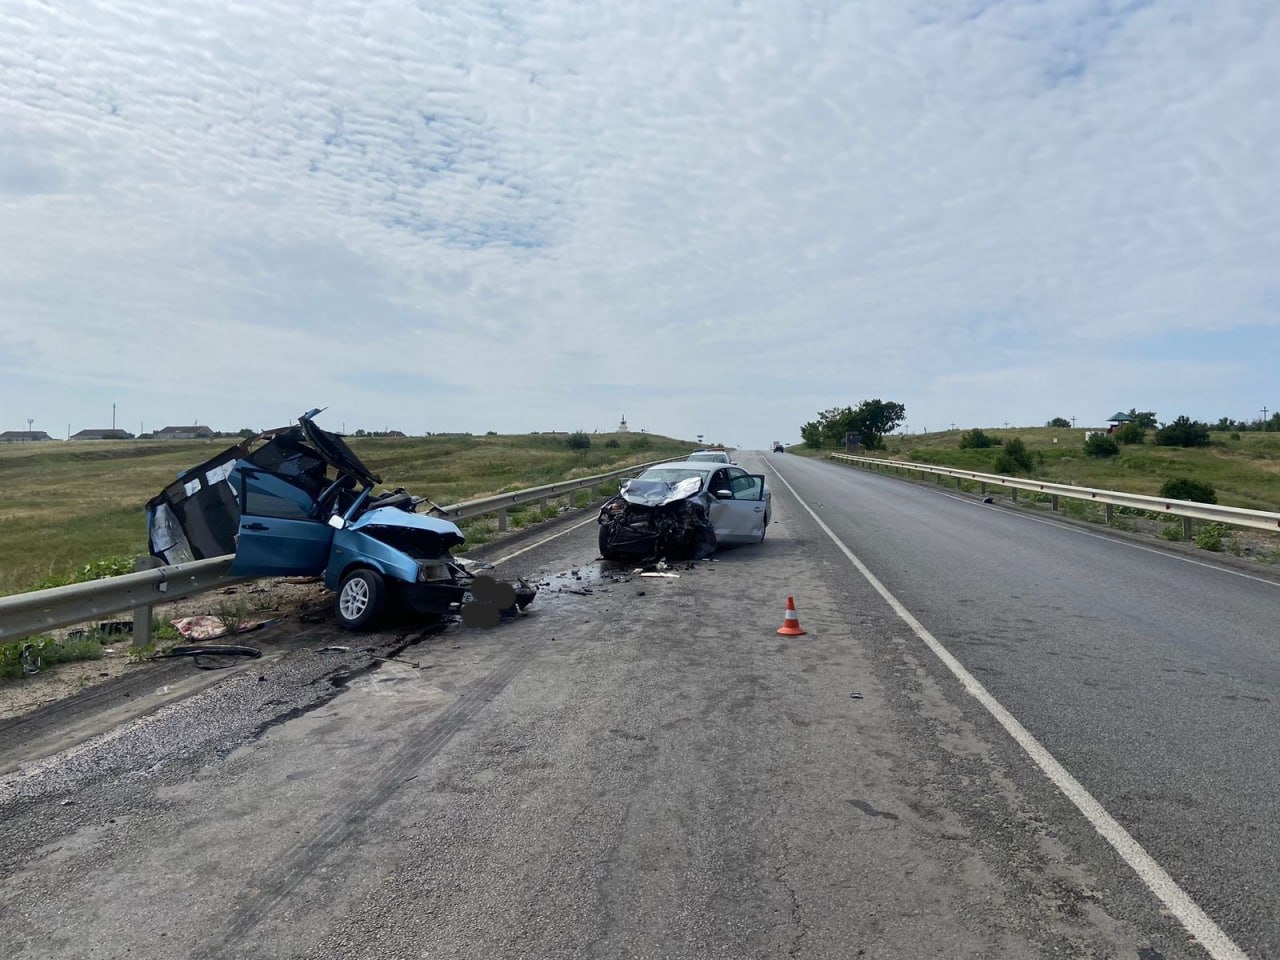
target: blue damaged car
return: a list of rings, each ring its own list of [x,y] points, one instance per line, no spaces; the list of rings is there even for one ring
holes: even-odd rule
[[[355,455],[340,436],[320,429],[313,421],[319,410],[310,410],[294,425],[260,433],[185,471],[146,506],[150,553],[169,564],[235,554],[229,574],[250,577],[319,576],[335,595],[335,617],[345,629],[370,629],[392,605],[435,617],[447,616],[469,601],[473,572],[449,552],[465,540],[455,523],[416,511],[426,500],[399,489],[374,493],[381,481]],[[522,579],[512,583],[516,602],[503,614],[514,615],[532,601],[537,591]]]

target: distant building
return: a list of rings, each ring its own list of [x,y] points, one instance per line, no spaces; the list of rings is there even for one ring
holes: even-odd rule
[[[153,433],[152,438],[166,440],[189,439],[201,439],[214,437],[214,433],[210,427],[199,425],[190,426],[167,426]]]
[[[625,418],[625,415],[623,415],[620,422],[616,432],[625,433],[630,432],[630,431]]]
[[[1136,418],[1128,414],[1121,412],[1117,412],[1108,418],[1109,427],[1106,433],[1111,434],[1121,426],[1128,423],[1135,422]]]
[[[69,438],[73,440],[115,440],[134,439],[133,435],[121,429],[83,429]]]
[[[5,442],[9,443],[18,442],[51,441],[53,438],[44,431],[6,431],[0,434],[0,442]]]

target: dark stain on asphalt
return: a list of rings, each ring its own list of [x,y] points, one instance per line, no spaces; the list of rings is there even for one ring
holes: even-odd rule
[[[887,811],[878,810],[865,801],[857,799],[847,799],[847,803],[869,816],[891,820],[895,821],[899,820],[898,815]]]

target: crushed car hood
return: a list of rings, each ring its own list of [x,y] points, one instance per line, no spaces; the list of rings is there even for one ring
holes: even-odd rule
[[[396,507],[384,507],[373,509],[362,514],[349,525],[348,530],[359,530],[368,527],[394,527],[423,530],[442,535],[453,535],[461,539],[460,529],[453,522],[422,514],[411,513]]]
[[[701,478],[694,476],[673,483],[660,480],[650,480],[632,479],[621,492],[621,496],[628,502],[640,506],[657,507],[688,498],[698,493],[702,482]]]

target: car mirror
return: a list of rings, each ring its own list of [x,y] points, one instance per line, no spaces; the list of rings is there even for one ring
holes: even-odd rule
[[[718,499],[732,499],[734,495],[730,489],[721,489],[714,490],[712,495]]]
[[[329,517],[327,522],[329,526],[335,529],[340,530],[345,527],[345,520],[341,515],[335,514]]]

